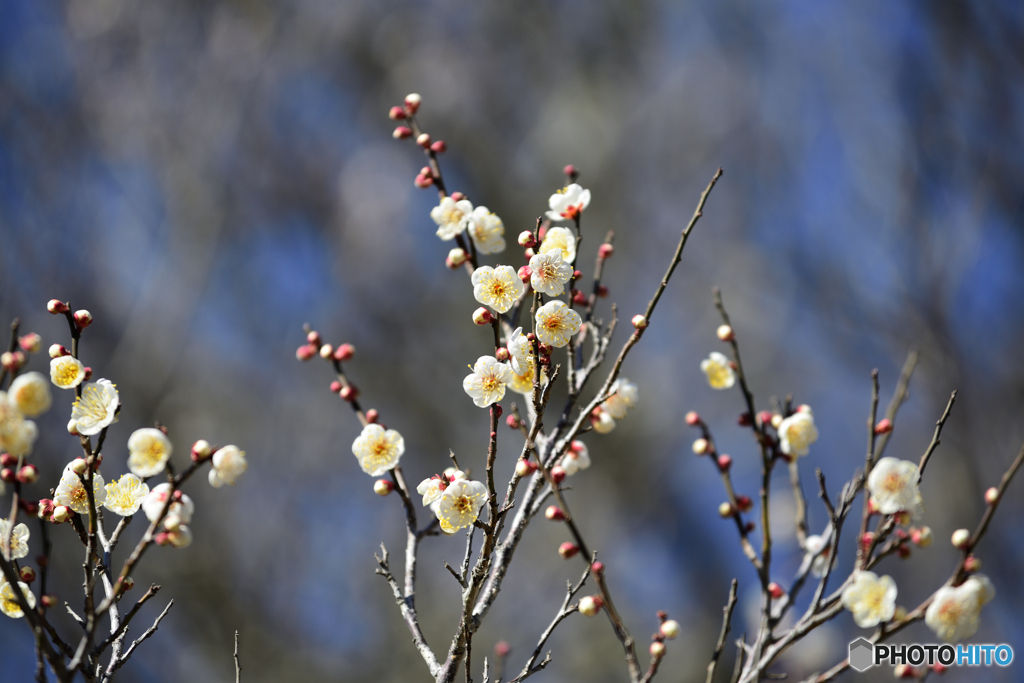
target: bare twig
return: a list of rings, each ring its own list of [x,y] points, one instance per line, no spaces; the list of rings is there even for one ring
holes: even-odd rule
[[[716,668],[725,644],[726,638],[730,629],[732,615],[737,601],[738,580],[734,578],[731,583],[728,601],[726,605],[723,609],[724,614],[722,626],[718,640],[710,662],[707,669],[706,683],[713,683]]]

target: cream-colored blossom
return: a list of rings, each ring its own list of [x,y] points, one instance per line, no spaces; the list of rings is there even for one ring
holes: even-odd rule
[[[15,590],[10,583],[4,581],[0,586],[0,612],[11,618],[20,618],[25,615],[17,599]],[[21,592],[30,608],[34,608],[36,604],[36,599],[30,588],[26,583],[19,581],[16,586]]]
[[[637,393],[638,389],[637,385],[625,378],[620,378],[615,381],[610,390],[611,394],[602,405],[603,409],[616,419],[621,419],[625,417],[629,409],[635,407],[638,397]]]
[[[119,405],[119,396],[115,386],[110,380],[100,379],[95,382],[88,382],[82,388],[81,396],[77,397],[72,408],[72,419],[75,423],[76,429],[80,435],[89,436],[98,434],[105,428],[117,420],[116,415]]]
[[[102,506],[122,517],[128,517],[134,515],[139,509],[150,490],[147,484],[143,482],[134,474],[128,473],[121,476],[119,480],[106,485],[106,498]]]
[[[481,206],[475,208],[469,216],[468,221],[468,232],[476,248],[480,253],[487,254],[499,253],[505,250],[506,244],[504,237],[505,229],[502,221],[498,216],[488,211],[486,207]]]
[[[553,220],[572,220],[577,219],[580,213],[590,205],[591,193],[589,189],[584,189],[575,182],[567,186],[549,197],[549,206],[550,210],[546,213],[547,217]]]
[[[591,461],[587,447],[582,441],[573,441],[569,449],[562,458],[561,465],[567,475],[571,476],[582,470],[590,467]]]
[[[352,447],[353,454],[356,456],[363,471],[372,476],[379,476],[394,468],[404,452],[404,438],[395,430],[391,429],[385,430],[380,424],[369,424],[364,427],[361,433],[354,441]]]
[[[472,525],[476,520],[482,507],[486,501],[487,495],[486,487],[480,482],[463,479],[457,479],[446,488],[440,499],[436,513],[442,528],[446,533],[453,533],[459,529]]]
[[[225,484],[234,485],[239,477],[247,470],[248,465],[244,452],[234,445],[227,445],[216,451],[212,457],[212,467],[209,473],[209,483],[215,488],[220,488]]]
[[[185,524],[181,524],[174,529],[169,531],[167,537],[170,544],[176,548],[184,548],[190,546],[193,541],[193,535],[189,527]]]
[[[707,376],[708,381],[711,388],[722,390],[730,388],[735,384],[736,376],[728,358],[723,354],[719,352],[711,352],[708,358],[701,362],[700,368]]]
[[[563,301],[553,300],[542,306],[536,313],[536,330],[537,338],[542,342],[550,344],[559,349],[567,345],[571,336],[575,335],[581,327],[582,319],[578,313],[567,306]]]
[[[50,375],[52,383],[56,386],[63,389],[72,389],[78,386],[85,379],[85,369],[83,364],[77,359],[69,355],[66,355],[51,359],[50,368]]]
[[[551,296],[559,296],[564,292],[565,286],[573,277],[573,267],[564,260],[560,252],[553,249],[543,253],[538,253],[531,257],[529,264],[531,271],[530,281],[534,290]]]
[[[780,424],[777,431],[780,439],[780,448],[784,454],[796,456],[805,456],[809,451],[809,446],[818,439],[818,431],[814,423],[813,414],[809,411],[799,411],[784,419]]]
[[[809,535],[806,539],[804,547],[806,554],[813,557],[811,572],[816,577],[821,577],[824,573],[829,563],[830,548],[828,539],[820,535]]]
[[[172,492],[171,485],[165,482],[152,488],[142,501],[141,508],[149,521],[153,523],[159,520],[169,497],[173,495],[174,499],[167,508],[167,513],[164,518],[164,522],[173,517],[175,527],[190,523],[194,512],[194,503],[188,495],[178,491]]]
[[[537,253],[544,254],[550,252],[555,252],[560,254],[565,262],[569,264],[573,264],[576,257],[577,242],[576,238],[570,229],[561,227],[557,227],[548,229]]]
[[[511,357],[510,359],[513,372],[520,374],[527,374],[534,366],[534,362],[533,351],[531,343],[523,333],[521,327],[517,327],[509,336],[508,341],[506,345]]]
[[[868,477],[866,486],[877,509],[881,514],[894,514],[901,511],[914,512],[920,505],[920,495],[918,487],[918,467],[916,463],[891,457],[883,457],[873,467]]]
[[[161,430],[154,428],[141,428],[132,433],[128,441],[129,454],[128,465],[131,472],[142,479],[155,475],[163,471],[173,451],[173,447],[169,439]]]
[[[52,403],[51,391],[44,375],[38,372],[31,371],[18,376],[10,385],[8,395],[18,409],[21,414],[27,417],[35,417],[47,411]]]
[[[859,571],[854,578],[853,582],[844,589],[842,595],[842,605],[852,612],[855,623],[862,628],[872,628],[883,622],[891,620],[895,612],[895,603],[897,592],[896,584],[890,576],[881,577],[870,571]]]
[[[434,476],[423,480],[417,487],[417,493],[422,496],[422,505],[429,506],[440,499],[446,487],[446,483],[438,476]]]
[[[439,204],[431,210],[430,216],[438,226],[437,236],[446,241],[454,238],[466,228],[473,210],[472,203],[464,199],[457,202],[450,197],[444,197]]]
[[[526,396],[532,396],[533,392],[533,384],[535,377],[535,372],[530,372],[520,375],[513,372],[511,378],[506,387],[516,393]]]
[[[54,496],[54,504],[58,506],[62,505],[67,507],[79,514],[88,514],[89,510],[87,491],[80,476],[71,469],[73,463],[69,463],[64,470]],[[103,505],[107,495],[103,478],[99,472],[93,472],[92,476],[93,482],[93,493],[94,503],[97,508]]]
[[[28,541],[30,536],[30,532],[26,524],[20,523],[15,525],[11,531],[10,522],[6,519],[0,517],[0,552],[6,560],[18,559],[26,557],[29,553]],[[9,547],[6,541],[8,533],[10,533],[10,542]]]
[[[493,308],[500,313],[504,313],[508,311],[525,291],[525,285],[511,266],[503,265],[494,268],[487,266],[481,266],[474,271],[471,277],[471,281],[474,287],[474,296],[477,301]]]
[[[616,428],[616,421],[607,411],[601,410],[596,416],[592,417],[592,425],[595,432],[602,434],[607,434]]]
[[[38,435],[38,430],[36,425],[33,421],[24,419],[20,412],[5,392],[0,391],[0,451],[6,452],[16,457],[29,454]]]
[[[968,578],[962,585],[957,587],[947,586],[940,588],[936,593],[925,614],[925,623],[945,642],[954,643],[974,635],[978,630],[980,623],[980,615],[983,605],[991,601],[995,595],[995,591],[989,579],[983,575],[977,574]]]
[[[484,408],[500,401],[504,396],[506,384],[512,381],[513,373],[508,363],[501,363],[491,356],[480,356],[473,368],[473,372],[464,378],[463,385],[464,390],[473,400],[475,405]]]

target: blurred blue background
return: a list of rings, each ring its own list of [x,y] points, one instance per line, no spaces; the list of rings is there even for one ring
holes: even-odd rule
[[[715,510],[723,496],[711,467],[690,454],[691,432],[680,428],[682,413],[695,408],[713,425],[721,450],[733,454],[739,491],[755,495],[758,475],[750,433],[735,426],[741,396],[708,389],[698,362],[719,345],[710,289],[719,285],[730,310],[759,407],[788,394],[813,406],[821,437],[803,462],[813,530],[826,523],[812,487],[814,467],[822,467],[834,493],[863,460],[871,368],[879,368],[885,402],[911,346],[922,357],[888,454],[917,460],[952,389],[960,395],[922,489],[935,546],[881,566],[900,586],[899,603],[913,608],[947,578],[956,560],[949,533],[978,522],[984,489],[996,482],[1024,439],[1024,234],[1024,6],[1016,2],[684,2],[625,0],[497,3],[330,0],[179,2],[0,0],[0,314],[63,344],[68,330],[43,307],[54,296],[91,310],[96,320],[82,342],[83,359],[120,388],[123,411],[107,442],[107,478],[122,473],[128,434],[157,420],[167,424],[181,457],[195,438],[241,445],[252,466],[237,486],[217,492],[196,481],[195,545],[183,552],[157,548],[134,576],[140,584],[161,583],[176,607],[123,673],[124,680],[228,680],[233,630],[241,629],[245,680],[408,681],[428,678],[371,557],[382,539],[397,553],[405,537],[396,499],[378,499],[349,450],[359,428],[350,411],[327,391],[328,369],[293,360],[307,321],[333,343],[352,342],[359,353],[350,370],[367,404],[406,437],[405,471],[414,482],[445,467],[449,448],[482,470],[487,420],[460,390],[466,364],[488,350],[489,332],[469,324],[475,303],[464,273],[447,271],[429,214],[437,194],[412,187],[422,158],[413,145],[392,141],[386,111],[411,91],[422,93],[421,124],[450,147],[442,159],[448,185],[502,216],[510,239],[532,225],[571,162],[595,196],[584,218],[583,270],[589,272],[601,235],[618,233],[605,279],[627,320],[647,302],[700,192],[720,165],[725,170],[648,332],[623,369],[640,387],[640,406],[608,437],[588,436],[594,467],[574,479],[571,502],[604,562],[623,617],[642,642],[662,608],[683,622],[688,643],[669,647],[665,680],[702,680],[731,576],[739,577],[741,602],[733,633],[753,628],[756,577]],[[513,645],[510,666],[519,670],[577,568],[556,557],[563,529],[539,522],[529,534],[495,610],[473,643],[477,660],[501,638]],[[1022,644],[1021,485],[1018,481],[979,551],[1000,598],[985,609],[977,642]],[[605,621],[574,618],[558,629],[545,681],[623,681],[620,651]],[[459,588],[440,564],[461,559],[461,541],[431,538],[423,547],[418,600],[428,640],[440,653],[457,622]],[[805,675],[841,660],[857,629],[845,613],[780,661],[777,671]],[[41,426],[34,459],[51,487],[78,446],[63,432],[71,398],[61,394]],[[0,659],[9,680],[30,680],[35,662],[23,623],[0,620]],[[798,563],[788,486],[781,471],[774,506],[778,578],[784,582]],[[79,549],[57,528],[58,593],[75,594]],[[502,431],[500,477],[509,475],[520,443]],[[1018,680],[1014,668],[984,672],[987,680]],[[918,624],[904,638],[927,643],[932,634]],[[490,262],[521,264],[518,248]]]

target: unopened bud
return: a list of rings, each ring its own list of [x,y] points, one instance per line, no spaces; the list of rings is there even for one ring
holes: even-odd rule
[[[884,418],[877,423],[874,428],[874,433],[879,435],[888,433],[892,431],[893,427],[892,421],[888,418]]]
[[[559,555],[564,559],[569,559],[575,556],[579,551],[579,547],[575,544],[571,542],[564,542],[559,546],[558,551]]]
[[[986,490],[984,497],[985,501],[988,505],[992,505],[996,503],[999,499],[999,491],[996,487],[991,487]]]
[[[667,620],[662,623],[660,629],[661,634],[667,639],[675,639],[681,632],[681,628],[678,622],[674,620]]]
[[[933,540],[933,535],[930,527],[925,526],[911,530],[910,539],[916,545],[923,548],[930,546]]]
[[[666,651],[666,647],[664,643],[658,640],[654,640],[651,644],[649,648],[650,653],[652,657],[657,658],[663,657]]]
[[[609,293],[608,287],[604,285],[599,285],[597,291],[597,296],[600,298],[606,298]]]
[[[685,418],[686,423],[691,426],[695,426],[700,425],[701,419],[698,413],[694,411],[690,411],[686,413]]]
[[[417,144],[424,148],[429,148],[431,142],[431,138],[429,134],[425,133],[421,133],[416,140]]]
[[[38,507],[37,514],[38,518],[44,521],[50,519],[55,509],[55,505],[52,499],[41,499],[38,503]]]
[[[18,343],[21,349],[27,353],[37,353],[41,348],[41,336],[33,332],[19,338]]]
[[[724,471],[728,471],[731,467],[732,463],[732,459],[730,455],[723,454],[718,457],[717,462],[720,469]]]
[[[433,185],[435,181],[432,174],[425,174],[421,173],[416,176],[414,180],[414,184],[417,188],[422,189],[428,188]]]
[[[36,466],[31,464],[26,464],[18,471],[16,477],[19,482],[25,484],[30,484],[35,482],[38,478],[38,470]]]
[[[747,427],[752,426],[753,422],[753,418],[749,412],[744,412],[739,415],[737,419],[737,424],[742,427]]]
[[[324,359],[331,359],[333,354],[333,346],[330,344],[325,344],[320,347],[319,351],[319,355]]]
[[[773,417],[773,414],[769,411],[765,410],[758,413],[758,423],[764,426],[770,425]]]
[[[506,423],[509,428],[514,429],[518,429],[520,425],[520,421],[514,414],[510,414],[506,419]]]
[[[545,509],[545,518],[552,521],[561,521],[565,519],[565,515],[561,508],[552,504]]]
[[[580,613],[586,616],[591,617],[595,616],[603,607],[603,599],[598,595],[594,595],[592,596],[586,596],[580,599],[578,607]]]
[[[771,423],[772,427],[778,429],[782,422],[784,418],[778,414],[774,414],[771,419]]]
[[[614,248],[612,244],[608,243],[602,243],[599,248],[599,258],[603,260],[609,258],[614,252]]]
[[[525,477],[532,473],[533,469],[531,466],[532,464],[531,462],[525,459],[518,459],[515,469],[516,474],[520,477]]]
[[[394,129],[392,134],[394,139],[404,139],[412,136],[412,131],[409,127],[405,126],[399,126]]]
[[[406,109],[410,114],[415,114],[419,107],[421,102],[421,96],[416,93],[412,93],[407,95],[404,101]]]
[[[718,510],[719,515],[723,518],[728,518],[734,514],[734,509],[731,503],[727,502],[722,502],[719,507]]]
[[[472,318],[473,322],[477,325],[487,325],[492,323],[494,319],[493,316],[487,308],[479,307],[474,312]]]
[[[75,436],[79,435],[78,428],[77,429],[78,424],[76,419],[71,419],[67,425],[67,429],[68,433]]]
[[[768,584],[767,590],[773,599],[778,599],[785,595],[785,591],[777,582],[772,582]]]
[[[353,384],[347,384],[349,385],[343,386],[339,394],[343,400],[351,402],[357,400],[360,391]]]
[[[93,374],[93,369],[89,366],[83,367],[84,375],[83,381],[89,381]]]
[[[970,539],[970,532],[966,529],[957,529],[952,535],[951,540],[953,546],[959,549],[963,549],[968,546]]]
[[[379,412],[375,409],[371,408],[365,412],[365,416],[367,423],[372,424],[376,423],[379,418]]]
[[[753,507],[752,501],[750,497],[745,495],[741,495],[737,497],[737,506],[741,512],[748,512]]]
[[[976,572],[981,570],[982,566],[982,560],[974,555],[968,555],[964,562],[964,569],[968,572]]]
[[[134,579],[130,576],[126,576],[120,582],[122,589],[121,593],[129,591],[133,589],[135,585]]]
[[[693,442],[692,449],[694,454],[699,455],[703,455],[709,452],[710,444],[707,439],[702,438],[698,438]]]
[[[648,326],[648,322],[646,316],[642,315],[635,315],[631,320],[632,325],[639,330],[646,328]]]
[[[522,282],[526,283],[526,282],[530,281],[533,272],[530,266],[526,265],[520,267],[518,271],[518,276]]]
[[[68,351],[63,345],[54,343],[48,348],[48,353],[51,358],[56,358],[64,356],[69,355]]]
[[[77,327],[83,329],[89,326],[93,322],[93,318],[89,310],[81,309],[74,313],[73,317]]]
[[[40,601],[44,608],[48,608],[52,607],[56,605],[58,601],[56,595],[48,594],[41,596]]]
[[[528,248],[524,250],[524,258],[528,260],[532,259],[532,258],[535,254],[535,252],[533,248]]]
[[[12,468],[18,466],[19,458],[9,453],[2,453],[0,456],[0,467]]]
[[[353,358],[355,354],[355,347],[351,344],[345,343],[340,345],[336,348],[333,356],[335,360],[344,362]]]
[[[63,314],[69,312],[70,308],[67,304],[57,299],[51,299],[47,305],[47,310],[52,314]]]
[[[811,407],[807,404],[802,404],[797,407],[796,412],[802,413],[813,414]]]
[[[6,467],[1,469],[0,470],[0,481],[10,483],[14,482],[16,477],[16,473],[14,469]]]
[[[863,534],[860,539],[860,544],[862,548],[866,550],[872,546],[875,540],[875,534],[869,531]]]
[[[911,553],[910,547],[907,544],[903,543],[897,546],[897,555],[902,559],[906,559],[910,557]]]
[[[72,511],[67,506],[59,505],[53,509],[51,517],[52,521],[59,524],[67,521],[71,517]]]
[[[588,298],[582,291],[576,290],[572,290],[572,299],[573,303],[579,306],[582,306],[588,303]]]
[[[465,194],[459,191],[454,191],[456,192],[452,192],[450,196],[452,200],[456,202],[461,201],[467,198]]]
[[[81,475],[85,473],[88,466],[86,460],[82,458],[77,458],[73,460],[70,466],[71,470],[75,473]]]
[[[373,489],[376,494],[380,496],[385,496],[391,493],[394,489],[394,485],[392,481],[384,479],[378,479],[375,483]]]
[[[532,231],[525,230],[521,232],[518,237],[518,244],[525,248],[531,248],[537,245],[537,241]]]
[[[510,361],[511,355],[506,347],[499,347],[495,353],[496,359],[500,362],[505,362]]]
[[[591,572],[596,575],[601,575],[604,570],[604,566],[602,562],[596,561],[591,564]]]
[[[19,369],[24,365],[26,358],[25,353],[19,350],[12,352],[6,351],[0,354],[0,364],[6,371],[13,372]]]
[[[398,106],[392,106],[389,111],[389,119],[394,120],[403,120],[407,118],[406,112],[402,107]]]
[[[434,142],[430,146],[430,150],[436,153],[442,153],[446,152],[447,148],[446,144],[443,140],[439,140]]]
[[[578,171],[574,165],[570,164],[564,167],[563,173],[570,178],[575,179],[578,175]]]
[[[566,477],[566,472],[561,466],[557,465],[552,468],[550,473],[552,481],[556,484],[560,484]]]
[[[204,439],[199,439],[192,445],[190,454],[193,462],[199,462],[211,456],[213,452],[211,444]]]
[[[306,344],[297,348],[296,353],[296,358],[301,361],[307,361],[313,357],[317,352],[316,347],[308,344]]]
[[[551,344],[545,343],[540,343],[538,346],[539,353],[543,356],[550,356],[553,352],[553,348]]]
[[[511,647],[508,642],[504,641],[500,641],[496,643],[494,648],[495,654],[498,658],[503,658],[508,656],[511,652]]]
[[[24,566],[20,568],[20,579],[26,583],[30,584],[34,581],[36,577],[36,573],[34,569],[30,566]]]
[[[735,337],[733,330],[730,325],[724,324],[718,327],[716,331],[716,336],[723,342],[733,341]]]

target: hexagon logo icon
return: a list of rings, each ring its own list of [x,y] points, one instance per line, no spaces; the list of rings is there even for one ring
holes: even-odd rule
[[[874,665],[874,647],[872,643],[865,638],[861,637],[849,644],[849,659],[850,667],[858,672],[862,672],[870,668]]]

